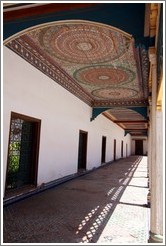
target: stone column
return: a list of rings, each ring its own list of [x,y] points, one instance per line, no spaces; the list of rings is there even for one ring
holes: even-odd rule
[[[163,235],[163,130],[163,112],[158,110],[157,109],[156,116],[156,134],[157,132],[156,139],[156,153],[157,151],[156,158],[156,166],[157,164],[156,173],[157,178],[156,180],[156,184],[158,188],[157,199],[157,212],[156,216],[158,216],[157,223],[158,223],[157,228],[158,226],[158,230],[157,232],[161,235]]]
[[[162,155],[163,157],[161,145],[164,143],[161,143],[162,129],[161,118],[157,111],[157,78],[156,57],[155,50],[153,49],[154,50],[150,50],[150,56],[149,54],[151,65],[152,87],[152,96],[151,119],[151,169],[150,167],[151,172],[150,183],[151,195],[150,202],[151,206],[150,217],[150,235],[149,242],[152,243],[162,243],[163,241],[162,237],[163,233],[162,228],[163,220],[162,215],[163,217],[162,210],[162,195],[163,197],[162,190],[162,174],[163,176],[162,169]]]

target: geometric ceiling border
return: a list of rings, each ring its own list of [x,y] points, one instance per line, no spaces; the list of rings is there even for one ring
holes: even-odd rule
[[[136,49],[135,47],[135,55],[137,66],[138,77],[140,86],[140,89],[143,93],[143,98],[148,98],[149,92],[148,86],[149,74],[150,63],[149,62],[149,57],[148,50],[146,50],[143,46],[139,45]]]
[[[97,108],[104,107],[127,107],[131,106],[132,108],[132,106],[139,107],[147,107],[148,105],[148,99],[128,99],[126,100],[116,100],[118,101],[112,100],[113,101],[109,100],[93,100],[93,104],[92,106]]]

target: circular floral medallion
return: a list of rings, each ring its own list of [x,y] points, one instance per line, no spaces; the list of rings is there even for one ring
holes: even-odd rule
[[[106,85],[104,86],[114,85],[122,83],[128,83],[132,81],[135,77],[135,73],[132,71],[128,69],[121,67],[114,68],[113,66],[104,65],[102,66],[91,66],[82,68],[76,71],[73,76],[74,76],[75,79],[84,84],[88,85],[97,86],[101,86]]]
[[[107,62],[116,59],[122,55],[126,50],[126,42],[128,42],[127,38],[123,36],[120,32],[104,27],[93,24],[67,23],[69,24],[61,24],[45,28],[42,29],[38,37],[40,43],[44,48],[50,55],[62,60],[69,62],[81,64],[87,64]]]
[[[138,93],[137,91],[129,88],[121,88],[123,87],[116,88],[106,87],[108,88],[99,89],[92,91],[92,95],[101,99],[112,99],[114,100],[134,98]]]

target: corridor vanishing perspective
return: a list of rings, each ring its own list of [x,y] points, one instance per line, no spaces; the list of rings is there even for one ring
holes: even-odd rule
[[[147,243],[149,234],[149,209],[147,205],[148,182],[147,171],[147,157],[135,156],[131,156],[125,159],[121,159],[115,162],[109,163],[91,172],[65,183],[13,204],[4,207],[4,242],[8,243],[92,243]]]
[[[165,23],[165,1],[146,2],[132,1],[97,1],[93,2],[67,1],[40,2],[2,1],[3,15],[3,39],[2,110],[3,114],[2,121],[3,155],[1,167],[2,171],[3,227],[3,242],[8,244],[17,243],[90,243],[107,244],[126,243],[160,243],[165,245],[163,230],[165,226],[163,219],[164,198],[164,176],[165,154],[163,150],[165,143],[164,115],[165,107],[165,81],[163,51],[164,36],[163,31],[163,23]]]

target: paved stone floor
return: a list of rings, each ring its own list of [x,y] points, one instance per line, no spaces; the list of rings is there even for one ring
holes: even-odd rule
[[[123,244],[143,244],[147,243],[149,227],[149,209],[147,206],[147,195],[148,191],[147,184],[147,157],[132,156],[125,159],[121,159],[106,165],[87,174],[45,191],[33,196],[5,207],[3,210],[4,218],[3,235],[4,243],[34,243],[86,243],[107,244],[112,244],[116,243]]]

